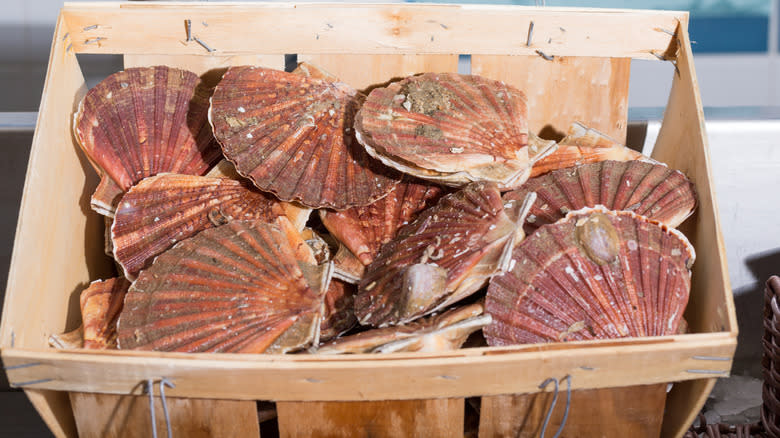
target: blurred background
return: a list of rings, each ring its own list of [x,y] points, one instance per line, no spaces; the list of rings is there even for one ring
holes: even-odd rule
[[[691,14],[689,29],[693,44],[695,63],[704,108],[711,153],[711,162],[740,327],[739,345],[732,371],[733,388],[720,386],[709,406],[713,420],[738,421],[755,419],[760,402],[762,311],[763,284],[772,273],[780,274],[780,233],[777,189],[780,185],[780,92],[780,32],[780,0],[614,0],[508,1],[446,1],[446,3],[478,3],[586,7],[688,10]],[[5,180],[0,189],[0,285],[5,285],[33,130],[43,87],[54,26],[62,0],[2,0],[0,19],[0,150],[3,154],[0,165]],[[630,143],[646,152],[651,151],[669,93],[673,70],[671,63],[651,61],[633,61],[629,99]],[[48,432],[22,393],[9,388],[4,374],[0,374],[0,434],[7,436],[48,436]],[[122,68],[121,56],[85,56],[80,61],[89,85]]]

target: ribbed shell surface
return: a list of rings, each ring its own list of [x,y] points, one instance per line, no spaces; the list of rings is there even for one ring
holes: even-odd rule
[[[531,165],[529,158],[526,98],[523,92],[502,82],[476,76],[447,73],[425,73],[371,91],[356,117],[355,127],[358,132],[358,139],[372,155],[389,165],[419,177],[443,182],[453,185],[462,185],[471,181],[494,181],[503,187],[507,185],[516,186],[524,180]],[[440,173],[450,174],[443,178]]]
[[[125,296],[131,284],[127,279],[121,277],[111,279],[94,281],[80,294],[80,304],[83,326],[83,348],[90,349],[109,349],[116,348],[117,330],[117,321],[123,306]]]
[[[453,303],[475,292],[498,270],[501,256],[519,228],[505,213],[498,188],[492,183],[472,183],[457,192],[443,197],[436,206],[423,211],[413,222],[402,228],[394,239],[382,246],[377,257],[367,268],[359,284],[358,294],[355,299],[356,313],[361,324],[377,326],[393,325],[407,322]]]
[[[127,278],[135,280],[139,271],[149,265],[153,258],[180,241],[192,236],[205,229],[221,225],[231,220],[260,220],[268,222],[286,214],[280,202],[269,195],[236,180],[173,174],[163,174],[144,179],[126,193],[119,204],[112,227],[113,256],[123,268]]]
[[[347,283],[336,279],[332,279],[328,288],[324,301],[325,307],[320,328],[320,341],[322,342],[330,340],[339,336],[353,327],[357,324],[357,319],[354,312],[354,296],[357,289],[356,285]]]
[[[529,192],[536,192],[537,199],[523,225],[525,230],[529,234],[542,225],[555,223],[571,211],[602,205],[611,210],[629,210],[675,228],[691,214],[696,204],[696,197],[693,185],[684,174],[661,164],[639,161],[604,161],[555,171],[530,179],[518,189],[503,194],[504,200],[520,204]]]
[[[406,177],[384,197],[367,206],[361,207],[355,207],[342,211],[320,210],[320,216],[324,225],[333,236],[347,247],[365,265],[369,265],[378,252],[381,245],[391,240],[397,233],[398,229],[407,224],[418,212],[435,203],[444,191],[438,186],[419,180]]]
[[[100,173],[108,175],[124,192],[141,179],[163,172],[202,175],[223,156],[213,137],[207,119],[210,89],[203,84],[194,72],[162,66],[132,68],[113,74],[91,89],[82,101],[75,117],[74,130],[80,145]]]
[[[695,258],[694,249],[681,233],[628,211],[611,211],[601,208],[575,211],[557,223],[541,227],[514,249],[512,269],[490,281],[486,301],[486,312],[492,316],[493,322],[483,330],[489,345],[497,345],[645,336],[657,336],[676,333],[689,297],[690,287],[690,268]]]
[[[261,190],[271,192],[284,201],[297,201],[309,207],[341,209],[368,204],[384,196],[398,181],[400,175],[370,157],[355,140],[351,125],[360,100],[357,92],[345,84],[259,67],[242,66],[229,68],[218,85],[211,100],[210,119],[213,129],[226,157],[233,163],[240,174],[250,179]]]
[[[120,348],[150,350],[190,352],[241,352],[245,353],[284,352],[308,346],[315,340],[319,327],[324,290],[318,285],[309,285],[298,263],[299,258],[284,230],[275,225],[258,222],[233,221],[223,226],[206,230],[178,244],[158,257],[148,269],[143,270],[128,292],[118,326]]]

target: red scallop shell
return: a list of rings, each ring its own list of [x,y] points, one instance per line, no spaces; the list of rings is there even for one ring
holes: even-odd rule
[[[80,303],[83,325],[83,348],[92,349],[111,349],[116,348],[117,328],[117,321],[123,306],[125,296],[131,284],[127,279],[121,277],[95,281],[80,294]]]
[[[462,75],[451,73],[427,73],[392,83],[386,87],[373,89],[356,116],[355,123],[358,139],[370,154],[390,166],[418,177],[458,186],[473,181],[491,181],[503,188],[517,187],[526,179],[534,159],[540,159],[546,154],[534,148],[543,143],[534,143],[529,151],[526,98],[523,92],[505,83],[474,75]],[[554,146],[553,142],[544,144],[544,150]]]
[[[286,218],[279,218],[274,225],[258,222],[232,221],[223,226],[205,230],[194,237],[181,242],[158,257],[148,269],[143,270],[128,292],[118,326],[118,343],[120,348],[150,350],[190,352],[239,352],[244,353],[285,352],[303,348],[317,342],[324,295],[330,278],[328,271],[300,260],[313,260],[309,249]]]
[[[384,196],[397,183],[400,176],[369,156],[355,140],[352,130],[352,120],[359,104],[359,94],[345,84],[259,67],[242,66],[229,68],[218,85],[211,100],[210,119],[216,136],[226,157],[233,163],[240,174],[252,180],[255,185],[262,190],[274,193],[278,198],[287,201],[297,201],[309,207],[342,209],[368,204]]]
[[[203,84],[195,73],[163,66],[132,68],[113,74],[91,89],[80,104],[74,123],[75,136],[90,160],[104,177],[109,177],[124,192],[143,178],[163,172],[202,175],[221,158],[221,152],[211,133],[207,120],[208,102],[211,90]],[[92,203],[102,210],[110,213],[115,190],[108,190],[111,184],[106,182],[93,199]]]
[[[495,183],[472,183],[455,193],[443,197],[436,206],[423,211],[413,222],[401,229],[396,237],[382,247],[378,255],[368,267],[359,284],[359,291],[355,299],[356,313],[361,324],[379,326],[401,324],[445,307],[475,292],[485,284],[489,278],[506,267],[511,250],[522,237],[522,228],[505,213],[499,191]]]
[[[642,336],[657,336],[676,333],[690,293],[690,268],[695,258],[693,247],[680,232],[628,211],[611,211],[600,207],[573,212],[559,222],[541,227],[514,249],[512,267],[508,272],[491,280],[486,299],[486,310],[494,320],[484,331],[488,345],[497,345]]]
[[[524,225],[525,232],[529,234],[541,226],[556,222],[571,211],[602,205],[611,210],[629,210],[675,228],[691,214],[696,204],[696,196],[692,182],[681,172],[669,168],[665,165],[639,161],[603,161],[570,168],[557,170],[528,180],[520,189],[504,193],[503,197],[505,201],[521,202],[529,192],[537,193],[537,202],[533,205]]]
[[[400,228],[408,223],[418,212],[435,203],[444,192],[439,186],[405,177],[402,182],[397,185],[384,197],[366,206],[360,207],[355,207],[342,211],[320,210],[320,216],[324,225],[333,236],[347,247],[365,265],[369,265],[378,252],[380,247],[392,239]]]
[[[602,133],[579,123],[575,123],[570,126],[568,135],[558,143],[557,149],[534,163],[530,173],[531,178],[541,175],[554,170],[572,167],[584,164],[610,160],[617,161],[640,160],[651,162],[655,161],[621,144],[617,141]]]
[[[161,174],[143,180],[129,190],[123,197],[117,209],[111,232],[114,258],[122,267],[127,278],[135,280],[140,270],[148,266],[155,257],[178,242],[194,235],[205,229],[221,225],[231,220],[259,220],[270,222],[286,214],[280,201],[236,180],[173,174]]]

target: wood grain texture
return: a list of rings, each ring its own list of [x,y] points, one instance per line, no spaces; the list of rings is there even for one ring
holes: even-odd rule
[[[283,55],[214,55],[210,56],[188,55],[133,54],[125,54],[124,59],[124,68],[163,65],[188,70],[200,75],[210,72],[221,74],[227,67],[241,65],[250,65],[261,66],[280,70],[284,70],[285,62]]]
[[[54,436],[58,438],[70,437],[77,438],[77,429],[71,405],[68,397],[68,393],[59,391],[28,389],[24,391],[29,400]]]
[[[630,62],[629,58],[581,57],[556,57],[549,61],[538,55],[521,56],[472,55],[471,62],[472,73],[507,82],[525,92],[528,99],[529,130],[538,134],[542,131],[543,137],[553,139],[552,133],[565,134],[572,122],[581,122],[623,143],[626,139]]]
[[[357,54],[298,54],[298,61],[311,63],[336,76],[339,80],[349,84],[359,90],[367,91],[371,87],[385,83],[393,79],[397,79],[425,72],[458,72],[458,55],[379,55]]]
[[[444,399],[393,401],[347,402],[277,402],[280,437],[351,437],[355,436],[374,437],[462,437],[464,421],[464,400],[458,398]]]
[[[260,434],[256,403],[252,401],[189,399],[166,397],[172,436],[193,438],[224,437],[246,437],[258,438]],[[75,414],[79,437],[84,438],[146,438],[150,436],[152,427],[148,395],[123,395],[71,392],[70,398]],[[157,436],[166,436],[167,430],[162,403],[159,396],[155,396],[155,426],[157,430]]]
[[[660,433],[666,395],[666,384],[655,384],[615,388],[572,391],[568,417],[560,436],[564,438],[579,437],[608,437],[657,438]],[[534,394],[510,395],[481,398],[479,436],[490,437],[511,437],[534,438],[540,436],[543,423],[552,403],[553,393],[548,391]],[[562,382],[561,387],[545,435],[552,435],[559,427],[563,419],[566,403],[566,392]]]

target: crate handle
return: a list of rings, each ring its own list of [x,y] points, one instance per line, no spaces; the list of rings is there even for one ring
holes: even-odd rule
[[[546,430],[556,404],[559,388],[559,383],[557,379],[553,378],[547,378],[538,388],[544,390],[549,383],[554,383],[554,388],[553,399],[543,422],[540,434],[540,438],[544,438]],[[571,375],[566,375],[565,378],[567,385],[567,390],[565,410],[561,423],[552,438],[558,438],[560,435],[564,427],[568,417],[571,401]]]
[[[166,425],[167,437],[172,438],[172,431],[169,414],[167,407],[167,402],[165,396],[165,387],[175,388],[175,385],[164,376],[159,383],[159,389],[163,410]],[[146,382],[146,390],[149,395],[149,404],[153,438],[157,438],[157,433],[154,402],[154,380],[150,378]]]

